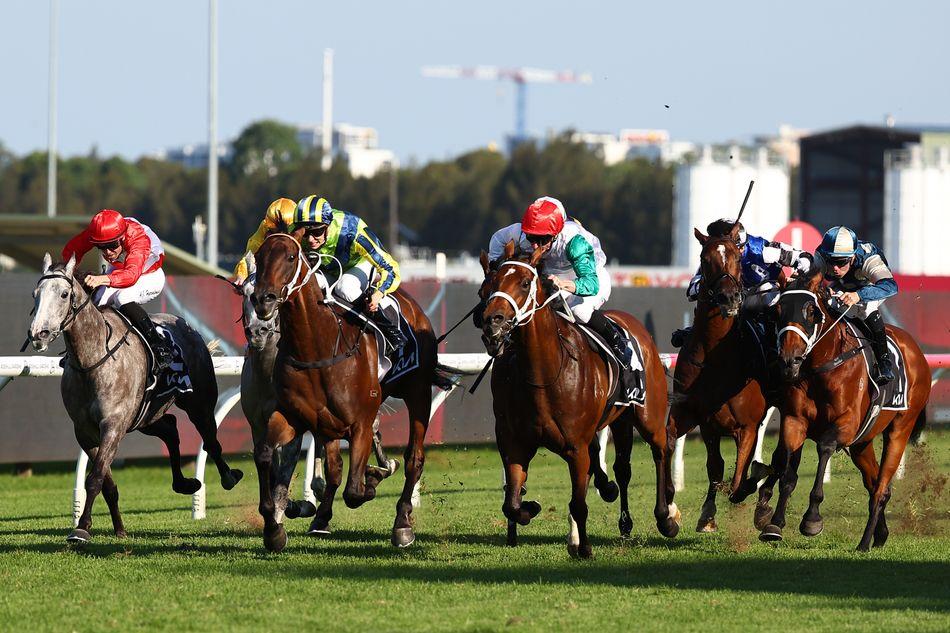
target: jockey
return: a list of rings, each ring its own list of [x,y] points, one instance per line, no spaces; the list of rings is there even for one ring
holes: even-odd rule
[[[831,282],[831,289],[837,292],[837,297],[844,306],[848,307],[847,316],[862,320],[871,334],[871,344],[877,360],[878,373],[874,381],[883,386],[894,379],[892,360],[887,344],[884,321],[878,309],[882,302],[898,292],[897,284],[882,252],[876,245],[858,240],[854,231],[847,227],[837,226],[826,231],[816,253],[815,264],[819,266],[825,278]]]
[[[62,261],[67,261],[74,255],[78,263],[88,251],[95,247],[109,264],[109,271],[103,275],[87,274],[82,281],[92,292],[92,299],[98,307],[111,306],[119,310],[144,335],[155,355],[155,366],[152,371],[157,375],[170,366],[172,359],[172,352],[164,337],[157,332],[153,323],[141,305],[157,297],[165,286],[165,276],[162,269],[164,250],[159,239],[152,229],[133,218],[124,218],[117,210],[103,209],[94,216],[85,230],[69,240],[62,252]]]
[[[408,342],[399,327],[399,316],[395,309],[380,309],[380,300],[396,291],[400,283],[399,265],[383,248],[380,241],[362,219],[350,213],[334,209],[327,200],[317,195],[310,195],[300,200],[296,207],[291,232],[305,228],[301,242],[308,260],[332,280],[336,279],[334,294],[354,305],[370,288],[372,292],[365,304],[369,317],[383,333],[395,352]]]
[[[743,311],[760,316],[767,316],[766,308],[773,306],[777,303],[779,296],[778,279],[784,265],[791,267],[798,272],[808,272],[811,262],[809,256],[802,257],[802,251],[782,242],[770,241],[756,235],[748,235],[740,221],[736,242],[740,252],[741,277],[744,293],[742,307]],[[707,232],[710,237],[719,237],[727,235],[736,221],[729,218],[722,218],[707,225]],[[699,270],[689,283],[687,290],[687,300],[694,303],[698,298],[702,276]],[[680,347],[684,344],[691,327],[674,331],[670,341],[676,347]],[[772,346],[773,341],[763,341],[763,349],[767,355],[777,350],[777,343]],[[771,336],[773,328],[766,327],[766,335]]]
[[[545,196],[537,199],[526,210],[521,222],[513,224],[499,230],[491,237],[488,256],[493,263],[501,258],[506,244],[512,241],[523,251],[532,252],[536,249],[543,249],[545,253],[542,260],[549,279],[567,296],[566,302],[575,318],[590,327],[606,340],[625,367],[629,368],[632,358],[632,354],[618,325],[606,317],[600,309],[609,298],[611,291],[611,279],[605,267],[606,258],[598,238],[589,232],[578,222],[567,217],[563,204],[557,199]]]
[[[256,253],[261,244],[270,232],[278,230],[288,230],[293,221],[297,203],[287,198],[278,198],[269,205],[264,217],[255,233],[248,239],[245,252]],[[243,283],[249,275],[244,257],[241,257],[234,270],[234,275],[238,284]]]

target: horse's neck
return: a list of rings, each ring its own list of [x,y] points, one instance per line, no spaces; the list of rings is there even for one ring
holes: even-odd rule
[[[79,366],[89,366],[99,361],[104,353],[109,342],[107,338],[108,332],[105,315],[100,312],[93,302],[90,300],[75,316],[64,330],[64,340],[66,344],[68,354],[73,357]],[[74,293],[84,293],[82,289],[76,288],[74,283]],[[85,295],[79,295],[84,297],[78,302],[81,306],[86,300]]]
[[[282,305],[280,319],[282,333],[281,338],[285,343],[286,349],[310,353],[315,352],[322,355],[332,355],[336,342],[337,318],[330,306],[320,302],[325,298],[313,279],[311,280],[293,297]],[[329,331],[333,336],[326,336]]]
[[[843,319],[830,327],[832,329],[826,333],[818,332],[821,339],[812,349],[808,355],[812,367],[819,367],[831,361],[842,352],[845,345],[845,334],[847,326]],[[825,323],[834,323],[836,317],[824,311]],[[835,372],[824,372],[829,375]]]
[[[732,330],[736,322],[736,317],[729,318],[723,317],[718,307],[703,304],[699,303],[696,308],[694,322],[694,341],[707,350],[717,346]]]
[[[558,318],[552,309],[542,309],[535,313],[530,321],[518,328],[516,337],[518,344],[517,356],[518,361],[529,380],[535,384],[548,384],[555,380],[560,372],[560,368],[562,350],[557,323]]]
[[[263,349],[258,350],[248,345],[248,355],[252,362],[253,371],[256,378],[268,381],[271,379],[273,373],[279,341],[279,335],[273,334],[268,339]]]

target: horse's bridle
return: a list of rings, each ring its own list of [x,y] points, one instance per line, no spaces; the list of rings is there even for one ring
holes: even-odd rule
[[[519,266],[525,268],[531,272],[533,277],[530,289],[523,305],[519,306],[516,300],[510,294],[500,291],[495,291],[486,299],[486,303],[496,297],[500,297],[509,303],[515,311],[515,317],[506,321],[507,328],[509,332],[519,326],[530,322],[535,313],[547,306],[554,300],[560,296],[560,292],[554,293],[539,305],[537,298],[538,287],[540,279],[536,268],[524,262],[513,260],[501,264],[495,274],[499,275],[505,266]]]
[[[793,332],[803,339],[806,345],[806,350],[801,354],[801,359],[804,360],[822,338],[832,331],[835,325],[843,319],[852,306],[847,307],[835,321],[822,332],[826,319],[825,311],[820,308],[820,299],[817,294],[809,290],[801,289],[794,289],[790,290],[786,290],[780,293],[779,302],[785,295],[798,294],[802,294],[810,296],[814,301],[821,317],[820,323],[815,324],[813,332],[809,335],[795,322],[780,329],[778,333],[778,340],[781,341],[782,334],[788,331]]]
[[[728,272],[723,272],[706,288],[705,292],[708,300],[712,301],[716,294],[722,281],[725,279],[732,281],[736,286],[737,291],[741,296],[743,293],[743,288],[741,283],[735,276]]]
[[[41,276],[36,285],[36,289],[44,280],[53,279],[61,279],[65,281],[69,284],[69,298],[70,311],[62,321],[59,327],[59,331],[64,331],[75,319],[91,300],[92,293],[87,295],[85,301],[78,305],[74,304],[75,292],[73,284],[74,279],[70,276],[58,272],[56,273],[47,273]]]

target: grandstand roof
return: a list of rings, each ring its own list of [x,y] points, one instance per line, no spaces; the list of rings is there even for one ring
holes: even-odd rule
[[[44,254],[48,252],[56,259],[67,241],[87,226],[90,218],[83,216],[58,216],[54,218],[42,216],[19,214],[0,214],[0,252],[16,260],[19,265],[39,271]],[[210,265],[182,249],[163,241],[165,252],[164,270],[169,275],[201,275],[228,274],[224,270]],[[91,252],[84,258],[85,268],[96,268],[95,253]]]

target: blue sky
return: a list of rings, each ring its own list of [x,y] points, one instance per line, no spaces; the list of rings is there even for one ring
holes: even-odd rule
[[[508,83],[425,79],[419,71],[424,64],[490,64],[590,71],[593,85],[532,85],[528,92],[528,128],[535,133],[564,128],[615,132],[624,127],[666,128],[678,140],[719,141],[775,131],[781,122],[815,130],[856,122],[880,123],[889,112],[901,123],[950,123],[950,82],[942,68],[950,57],[950,4],[918,1],[890,2],[584,2],[312,2],[219,0],[219,137],[232,138],[249,122],[266,117],[296,123],[320,121],[322,49],[330,47],[336,51],[335,120],[378,128],[381,146],[393,149],[404,160],[442,158],[504,138],[514,125],[514,88]],[[59,147],[64,154],[83,154],[95,145],[101,154],[134,157],[162,147],[207,140],[207,2],[196,0],[149,2],[61,0],[60,11]],[[0,0],[0,142],[17,154],[46,147],[47,130],[48,3],[43,1]]]

